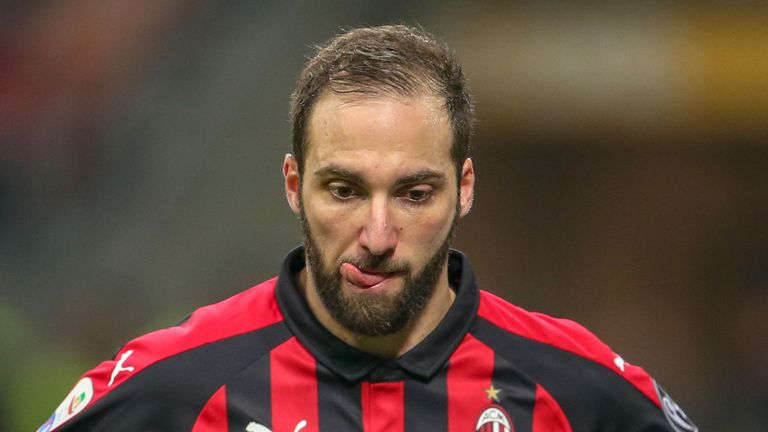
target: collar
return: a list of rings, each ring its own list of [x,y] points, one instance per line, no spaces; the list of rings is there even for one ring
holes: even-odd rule
[[[291,331],[318,361],[338,375],[351,382],[360,380],[382,363],[389,362],[409,373],[425,379],[429,378],[438,371],[461,342],[475,320],[479,299],[473,271],[466,256],[459,251],[450,250],[448,263],[449,281],[457,295],[443,320],[422,342],[397,359],[383,359],[350,346],[335,336],[322,326],[311,312],[297,285],[295,276],[305,266],[304,247],[297,247],[287,255],[277,282],[276,295],[279,306]]]

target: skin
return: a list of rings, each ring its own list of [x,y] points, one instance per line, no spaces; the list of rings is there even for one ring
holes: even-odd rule
[[[443,99],[434,96],[396,97],[387,95],[353,99],[326,92],[318,100],[309,120],[307,135],[310,143],[305,157],[304,176],[300,182],[297,163],[291,154],[285,157],[283,168],[287,201],[297,215],[303,214],[326,268],[340,271],[342,293],[347,296],[381,296],[376,298],[396,297],[403,289],[404,276],[398,272],[381,274],[374,268],[353,268],[345,261],[362,257],[372,257],[407,264],[413,273],[418,273],[449,237],[457,210],[460,217],[468,213],[472,204],[475,178],[471,159],[464,161],[458,185],[456,179],[455,166],[450,156],[452,130],[443,107]],[[410,350],[434,330],[456,297],[447,280],[447,262],[443,262],[434,292],[422,311],[397,333],[381,336],[362,336],[338,323],[319,298],[309,265],[299,274],[299,283],[312,312],[330,332],[354,347],[384,357],[397,357]],[[359,274],[383,280],[371,286],[360,284]]]

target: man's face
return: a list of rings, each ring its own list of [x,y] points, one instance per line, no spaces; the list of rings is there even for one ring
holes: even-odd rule
[[[331,317],[345,328],[359,335],[376,336],[391,334],[401,329],[423,310],[438,285],[448,287],[445,266],[449,242],[459,216],[470,209],[474,176],[470,160],[466,160],[458,186],[451,154],[452,131],[440,97],[397,98],[385,97],[350,100],[326,93],[318,101],[309,122],[307,134],[309,144],[300,188],[293,158],[287,158],[285,167],[287,192],[292,208],[302,217],[310,281]]]

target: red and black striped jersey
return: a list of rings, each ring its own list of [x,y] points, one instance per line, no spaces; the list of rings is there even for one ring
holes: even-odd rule
[[[457,295],[455,301],[438,327],[421,343],[397,359],[382,359],[358,350],[337,339],[315,319],[297,288],[294,276],[304,267],[303,249],[297,248],[288,255],[279,276],[216,304],[200,308],[179,325],[144,335],[123,345],[112,360],[104,362],[85,374],[39,431],[165,431],[310,432],[319,431],[410,432],[421,431],[482,432],[651,431],[690,432],[697,428],[644,370],[625,361],[584,328],[573,322],[528,312],[476,287],[473,272],[465,255],[453,250],[449,258],[449,280]]]

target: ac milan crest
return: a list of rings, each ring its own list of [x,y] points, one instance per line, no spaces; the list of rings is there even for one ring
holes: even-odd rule
[[[482,412],[479,417],[476,426],[476,432],[514,432],[514,428],[507,413],[500,406],[492,405]]]

